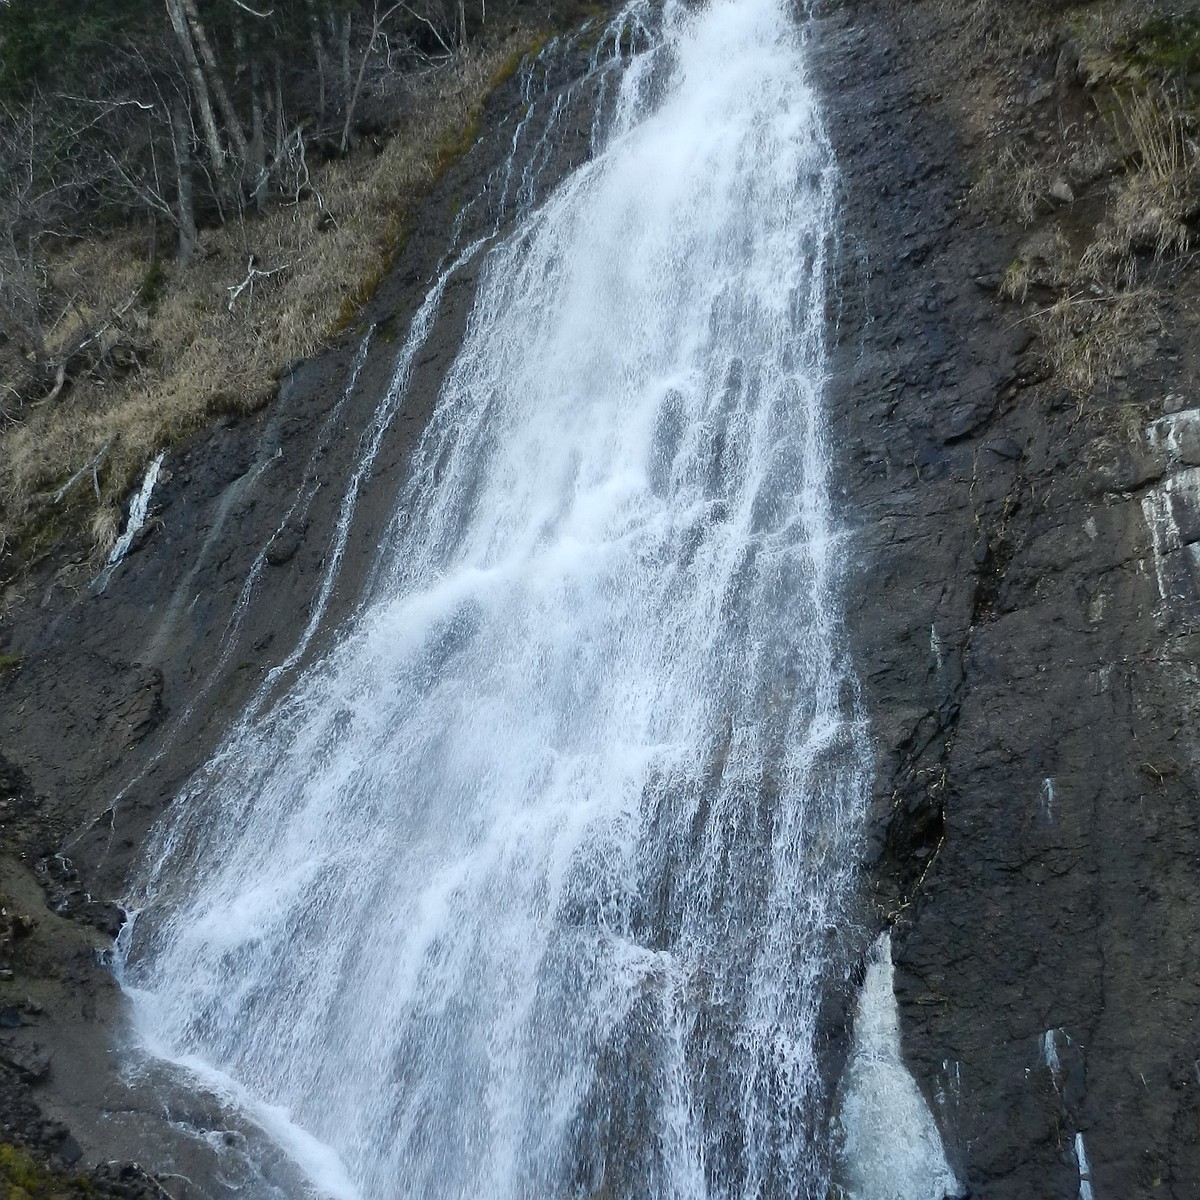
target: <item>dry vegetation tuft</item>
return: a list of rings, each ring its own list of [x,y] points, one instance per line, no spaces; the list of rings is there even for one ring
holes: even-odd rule
[[[1121,373],[1129,360],[1131,349],[1143,345],[1164,331],[1157,296],[1153,288],[1139,287],[1099,295],[1072,293],[1062,295],[1050,306],[1034,313],[1047,362],[1059,383],[1082,401]]]
[[[1173,5],[1152,0],[1099,0],[1083,5],[975,0],[958,15],[954,51],[962,60],[987,65],[964,82],[960,103],[979,143],[979,171],[966,203],[981,216],[1018,222],[1029,230],[999,285],[1000,296],[1023,306],[1054,379],[1082,402],[1117,379],[1164,333],[1164,313],[1173,287],[1188,266],[1193,235],[1200,217],[1200,13],[1180,16]]]
[[[1141,252],[1163,257],[1187,251],[1191,239],[1186,222],[1195,216],[1200,200],[1200,157],[1191,129],[1192,122],[1176,94],[1163,90],[1117,97],[1116,130],[1128,167],[1101,233],[1109,254],[1119,257]]]
[[[201,427],[219,412],[254,410],[269,398],[283,369],[347,326],[375,289],[399,248],[416,204],[453,156],[471,145],[487,94],[515,69],[531,40],[525,32],[488,51],[479,50],[415,83],[403,130],[379,148],[314,166],[296,201],[204,232],[191,264],[159,263],[147,271],[145,231],[121,228],[59,248],[49,266],[56,292],[75,299],[49,323],[48,344],[66,345],[83,328],[98,329],[104,370],[83,374],[56,399],[32,405],[0,432],[0,556],[19,548],[25,557],[54,538],[62,524],[89,527],[99,552],[112,545],[121,518],[120,506],[133,481],[156,450]],[[259,273],[243,290],[233,292],[247,277],[251,260]]]

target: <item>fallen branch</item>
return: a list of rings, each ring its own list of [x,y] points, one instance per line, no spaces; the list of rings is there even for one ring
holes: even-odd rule
[[[289,268],[290,263],[268,270],[261,270],[256,265],[256,256],[251,255],[248,261],[246,276],[240,283],[226,288],[230,295],[227,307],[228,311],[232,312],[236,302],[242,293],[249,289],[248,303],[252,302],[253,287],[256,280],[269,278]]]
[[[86,350],[95,344],[100,344],[99,362],[103,362],[114,346],[104,346],[103,337],[117,325],[133,305],[138,297],[140,289],[136,289],[124,303],[112,310],[110,319],[68,348],[55,369],[53,388],[39,403],[51,403],[59,397],[65,385],[68,371],[82,359]],[[86,330],[87,325],[85,316],[72,298],[71,303],[75,310],[82,327]]]
[[[94,489],[99,500],[98,474],[98,467],[112,445],[111,441],[103,446],[99,452],[73,475],[55,494],[53,498],[54,503],[60,503],[72,486],[90,470],[92,474]]]

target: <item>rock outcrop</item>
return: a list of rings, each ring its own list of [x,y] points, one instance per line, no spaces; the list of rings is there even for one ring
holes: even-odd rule
[[[1025,231],[966,205],[973,178],[962,124],[923,45],[921,20],[939,6],[868,0],[837,6],[814,22],[817,71],[842,172],[843,206],[832,308],[831,441],[849,555],[849,623],[877,754],[875,795],[864,853],[864,948],[876,926],[891,925],[906,1058],[938,1119],[952,1167],[976,1197],[1064,1197],[1187,1197],[1200,1185],[1200,981],[1192,964],[1200,935],[1200,838],[1195,739],[1200,690],[1200,430],[1193,351],[1162,336],[1138,372],[1083,406],[1056,381],[1028,324],[997,292]],[[494,97],[479,144],[451,166],[423,210],[406,250],[355,330],[317,359],[296,364],[266,411],[198,435],[166,456],[144,531],[102,592],[91,588],[86,551],[68,546],[0,630],[0,815],[6,840],[0,888],[17,906],[0,920],[0,1125],[58,1162],[139,1155],[165,1125],[152,1089],[120,1101],[112,1039],[123,1023],[120,996],[102,962],[150,830],[252,695],[279,685],[323,647],[370,577],[403,472],[471,310],[475,266],[454,273],[408,390],[348,515],[342,498],[402,344],[457,220],[466,238],[487,232],[496,214],[469,202],[506,152],[525,107],[520,76]],[[560,175],[587,152],[589,128],[566,122],[546,178]],[[556,87],[581,73],[583,61],[565,61],[537,86]],[[329,573],[333,531],[350,522],[336,577]],[[178,1121],[216,1120],[196,1105]]]
[[[962,121],[940,95],[951,87],[924,55],[919,16],[866,2],[847,6],[821,22],[821,67],[845,189],[832,420],[843,475],[843,518],[852,531],[852,625],[877,751],[876,795],[866,855],[880,921],[892,923],[905,1050],[937,1111],[953,1164],[973,1196],[1001,1198],[1098,1196],[1190,1196],[1200,1184],[1200,984],[1190,966],[1199,933],[1200,836],[1196,760],[1200,506],[1194,465],[1194,377],[1167,335],[1146,349],[1146,366],[1081,403],[1054,380],[1023,316],[994,290],[1025,230],[967,205],[972,178]]]

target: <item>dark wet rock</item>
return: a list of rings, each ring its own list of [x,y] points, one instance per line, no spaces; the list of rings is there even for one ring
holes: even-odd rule
[[[29,1083],[40,1083],[48,1077],[51,1067],[51,1056],[42,1045],[36,1042],[24,1044],[15,1042],[10,1038],[0,1037],[0,1062],[15,1071],[20,1079]]]
[[[943,444],[951,444],[962,441],[979,432],[987,426],[995,414],[997,407],[995,398],[981,402],[957,404],[947,414],[941,428]]]
[[[1091,471],[1093,489],[1101,494],[1126,493],[1134,492],[1161,478],[1166,467],[1163,454],[1148,450],[1141,445],[1115,444],[1108,439],[1097,439],[1085,451]]]
[[[127,747],[139,742],[160,724],[165,715],[163,703],[163,675],[160,668],[138,664],[132,670],[128,679],[126,695],[115,706],[111,715],[111,722],[114,734],[121,743]]]
[[[135,532],[125,553],[126,557],[139,553],[162,527],[161,517],[152,514]]]
[[[1014,461],[1019,460],[1023,455],[1023,451],[1017,442],[1008,436],[1000,438],[993,439],[985,444],[984,449],[999,458]]]
[[[843,7],[821,24],[832,96],[831,133],[843,174],[844,228],[856,232],[838,267],[841,321],[831,386],[833,441],[852,545],[849,616],[876,748],[876,781],[864,852],[878,922],[892,922],[904,1052],[940,1123],[953,1165],[974,1196],[995,1200],[1077,1200],[1081,1178],[1075,1138],[1081,1136],[1096,1197],[1191,1197],[1199,1188],[1200,980],[1186,965],[1200,939],[1200,784],[1195,730],[1200,727],[1200,579],[1198,504],[1188,497],[1192,435],[1156,422],[1194,406],[1195,385],[1177,351],[1165,346],[1143,370],[1120,381],[1111,401],[1081,403],[1048,378],[997,287],[1028,233],[990,221],[944,225],[957,187],[954,168],[923,178],[919,206],[893,167],[899,153],[929,162],[962,163],[965,130],[948,106],[911,103],[910,93],[931,90],[930,40],[954,33],[946,6],[864,2]],[[991,380],[977,395],[910,385],[894,390],[886,370],[889,347],[913,345],[934,319],[954,361]],[[955,298],[934,315],[913,300],[962,283]],[[887,421],[879,421],[861,398],[888,395]],[[1075,87],[1071,54],[1061,51],[1063,87]],[[852,389],[842,358],[861,364]],[[904,253],[916,241],[926,248],[918,263]],[[1158,514],[1159,553],[1147,518]]]
[[[271,540],[266,549],[265,556],[267,563],[275,567],[284,566],[292,560],[300,548],[307,530],[307,521],[290,522]]]
[[[54,1154],[66,1167],[74,1167],[83,1156],[83,1151],[76,1139],[68,1132],[65,1126],[60,1126],[61,1132],[53,1140],[55,1147]]]

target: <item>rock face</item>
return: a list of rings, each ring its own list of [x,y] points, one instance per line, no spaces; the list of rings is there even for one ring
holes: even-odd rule
[[[1083,410],[1048,380],[1036,345],[995,293],[1022,231],[970,216],[962,203],[971,182],[959,133],[904,10],[879,0],[839,6],[813,23],[816,68],[842,173],[844,204],[832,310],[831,440],[849,549],[850,626],[877,753],[876,789],[862,871],[876,925],[892,924],[904,1052],[938,1120],[954,1172],[979,1198],[1078,1197],[1084,1180],[1098,1197],[1193,1196],[1200,1185],[1200,975],[1196,970],[1200,877],[1195,731],[1200,690],[1200,421],[1187,364],[1160,355],[1107,399]],[[36,928],[0,939],[0,1009],[20,1022],[0,1030],[0,1125],[61,1159],[140,1156],[161,1134],[154,1095],[125,1096],[119,1121],[106,1115],[118,1093],[112,1039],[122,1027],[120,997],[97,957],[120,922],[111,900],[126,894],[150,827],[274,667],[280,684],[322,646],[368,580],[405,466],[470,313],[474,267],[455,273],[415,369],[407,408],[392,421],[349,518],[342,497],[406,332],[461,212],[467,237],[488,231],[496,213],[464,207],[505,154],[524,111],[520,78],[497,95],[484,121],[490,134],[450,169],[426,205],[403,258],[354,331],[316,360],[296,364],[265,413],[206,432],[167,456],[143,534],[101,594],[89,590],[82,552],[39,579],[0,630],[0,647],[20,663],[0,668],[0,815],[9,852],[0,887],[36,916]],[[549,179],[587,152],[588,128],[565,124]],[[328,587],[332,535],[344,519],[351,523],[338,573]],[[582,63],[563,61],[562,80],[579,75]],[[375,332],[356,369],[366,327]]]
[[[1200,932],[1200,840],[1196,761],[1200,498],[1194,466],[1196,414],[1172,396],[1194,392],[1189,375],[1163,346],[1143,373],[1083,410],[1045,379],[1037,348],[992,290],[1022,231],[969,216],[964,147],[911,27],[885,3],[848,5],[820,22],[820,65],[845,187],[832,418],[852,542],[852,625],[878,756],[874,807],[866,857],[881,921],[892,922],[905,1052],[935,1106],[954,1168],[976,1197],[1079,1197],[1083,1180],[1097,1197],[1192,1196],[1200,1184],[1200,978],[1191,965]]]

